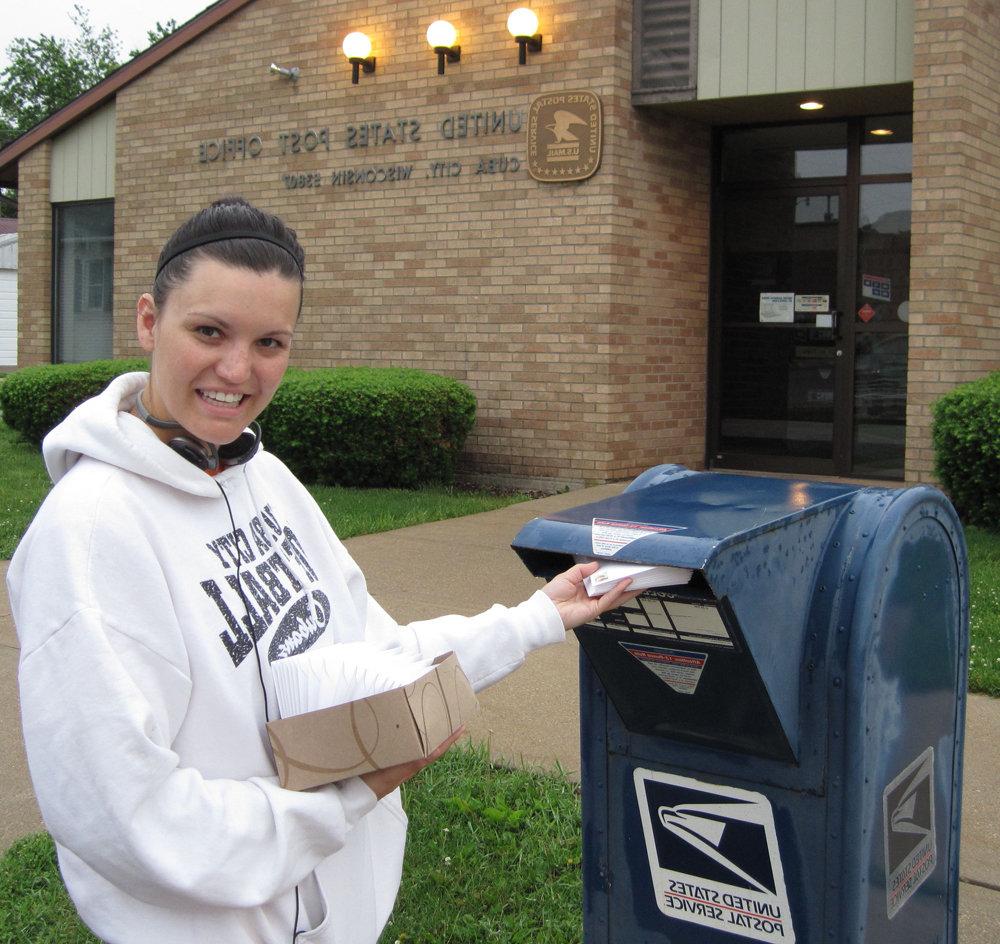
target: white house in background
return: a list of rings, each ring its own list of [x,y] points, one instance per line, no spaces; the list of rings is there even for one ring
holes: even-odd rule
[[[0,229],[0,368],[17,366],[17,253],[18,237],[16,232],[5,233]]]

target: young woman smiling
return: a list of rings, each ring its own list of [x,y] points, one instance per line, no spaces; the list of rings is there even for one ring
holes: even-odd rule
[[[275,710],[270,668],[273,660],[311,648],[368,639],[425,658],[453,649],[474,687],[481,690],[517,667],[532,649],[561,640],[566,630],[623,601],[624,585],[593,601],[581,585],[593,567],[572,567],[518,606],[400,626],[367,594],[363,576],[303,486],[263,446],[255,420],[271,399],[286,369],[301,305],[306,262],[295,233],[275,217],[232,197],[196,213],[166,242],[152,287],[137,303],[137,334],[150,359],[149,373],[125,374],[78,408],[46,438],[42,451],[55,485],[11,562],[7,580],[21,647],[19,675],[25,742],[38,803],[57,846],[64,881],[84,921],[108,944],[311,942],[373,944],[389,915],[400,878],[406,823],[396,787],[449,747],[453,737],[424,762],[402,765],[307,792],[279,788],[264,726]]]

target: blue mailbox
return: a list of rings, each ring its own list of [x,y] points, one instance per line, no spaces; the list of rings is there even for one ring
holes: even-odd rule
[[[958,858],[968,639],[968,568],[962,528],[948,499],[931,487],[892,489],[691,471],[665,465],[645,472],[614,498],[532,520],[512,544],[534,575],[549,577],[580,557],[688,568],[690,581],[644,590],[636,600],[580,628],[581,751],[584,828],[584,938],[587,944],[734,944],[738,938],[787,944],[955,944],[957,931]]]

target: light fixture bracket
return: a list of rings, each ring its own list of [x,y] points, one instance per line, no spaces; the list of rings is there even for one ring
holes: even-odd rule
[[[352,84],[358,84],[361,70],[366,74],[371,74],[375,72],[376,68],[376,58],[370,56],[366,58],[352,57],[348,60],[352,66]]]
[[[451,47],[441,46],[437,46],[433,47],[433,51],[437,54],[437,74],[442,76],[445,72],[445,62],[453,63],[461,61],[461,45],[456,45]]]
[[[532,36],[516,36],[515,39],[519,47],[519,65],[525,65],[527,62],[527,51],[536,52],[540,52],[542,48],[542,34],[536,34]]]

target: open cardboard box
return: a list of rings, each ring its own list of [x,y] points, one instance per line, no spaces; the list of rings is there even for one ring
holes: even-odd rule
[[[412,684],[342,705],[268,722],[267,727],[281,787],[302,790],[425,757],[479,710],[478,701],[454,653],[446,653],[435,660],[431,669]]]

